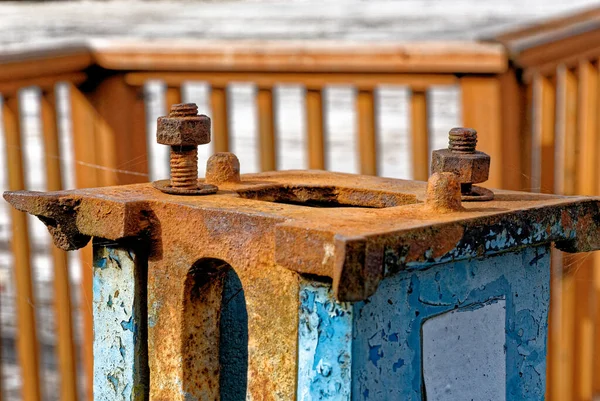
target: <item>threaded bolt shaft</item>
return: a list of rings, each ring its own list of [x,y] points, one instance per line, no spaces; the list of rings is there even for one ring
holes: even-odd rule
[[[473,153],[476,151],[477,137],[477,131],[473,129],[469,128],[454,128],[449,131],[449,149],[454,153]]]
[[[198,154],[197,147],[193,146],[172,146],[170,153],[170,174],[171,186],[175,188],[188,189],[192,189],[197,188],[198,170]]]
[[[198,113],[198,106],[194,103],[187,103],[183,104],[176,104],[172,105],[170,110],[169,117],[185,117],[196,116]]]
[[[171,187],[181,189],[194,189],[198,187],[198,155],[197,146],[171,146],[170,153],[170,183]],[[169,117],[174,118],[181,118],[198,116],[198,108],[196,104],[192,103],[185,104],[175,104],[171,106]]]

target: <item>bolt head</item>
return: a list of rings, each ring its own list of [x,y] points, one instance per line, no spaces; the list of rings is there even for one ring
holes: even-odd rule
[[[195,146],[209,143],[211,139],[211,123],[210,118],[204,115],[195,115],[197,116],[175,117],[170,117],[166,116],[157,118],[157,143],[172,146]]]
[[[477,150],[473,153],[459,153],[453,152],[448,149],[441,149],[432,152],[432,163],[431,167],[432,173],[440,173],[447,172],[456,174],[460,183],[479,183],[484,182],[489,178],[490,156]]]

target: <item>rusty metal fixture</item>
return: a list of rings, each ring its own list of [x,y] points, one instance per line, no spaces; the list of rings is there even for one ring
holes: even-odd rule
[[[248,398],[263,399],[265,394],[278,394],[279,399],[294,399],[297,393],[296,359],[284,356],[298,355],[299,320],[297,311],[303,276],[330,284],[338,301],[361,301],[374,294],[381,280],[403,270],[503,253],[521,244],[532,246],[555,243],[560,250],[580,252],[600,248],[600,201],[594,198],[545,195],[497,191],[491,202],[458,204],[458,179],[451,174],[434,174],[427,189],[426,183],[319,171],[291,171],[242,175],[239,182],[227,181],[227,190],[207,197],[174,198],[146,184],[42,193],[22,191],[4,193],[4,198],[17,209],[36,215],[46,224],[59,248],[70,250],[85,246],[91,237],[118,245],[136,240],[139,253],[105,254],[105,263],[140,263],[147,309],[147,344],[150,399],[199,399],[206,394],[217,400],[219,381],[218,355],[219,339],[215,333],[225,270],[219,266],[230,266],[239,277],[246,301],[248,336]],[[130,327],[126,317],[116,328]],[[440,209],[455,211],[459,213],[439,213]]]
[[[219,185],[231,183],[234,184],[240,182],[240,165],[239,160],[235,154],[228,152],[220,152],[213,155],[208,159],[207,164],[205,178],[206,183],[210,184]]]
[[[480,151],[476,151],[477,137],[477,133],[474,129],[458,127],[454,128],[449,131],[449,144],[448,149],[442,149],[433,151],[432,156],[432,173],[450,172],[456,174],[461,185],[462,201],[487,201],[493,199],[494,195],[492,191],[478,186],[474,186],[473,184],[484,182],[489,178],[490,156]]]
[[[339,300],[360,300],[371,294],[386,271],[380,252],[393,245],[388,251],[401,254],[403,264],[451,257],[456,260],[501,251],[501,242],[490,248],[481,243],[482,230],[504,232],[510,237],[533,244],[555,241],[559,249],[583,251],[600,246],[600,237],[591,234],[600,223],[599,202],[593,198],[556,196],[496,191],[494,200],[483,205],[463,203],[461,213],[450,213],[442,217],[430,207],[432,198],[442,188],[456,188],[447,174],[433,179],[428,196],[425,183],[385,178],[316,171],[298,172],[291,171],[242,175],[240,183],[231,183],[228,191],[209,197],[190,198],[186,203],[168,202],[169,198],[146,184],[44,193],[21,191],[5,193],[4,198],[18,209],[38,216],[49,227],[57,245],[63,249],[71,250],[84,246],[91,236],[112,239],[143,236],[151,241],[151,259],[160,255],[161,264],[176,263],[170,248],[174,241],[194,254],[210,248],[212,254],[227,260],[237,260],[243,255],[259,253],[270,263],[298,272],[331,277]],[[450,197],[443,203],[457,209],[457,199]],[[558,227],[550,232],[545,229],[549,226]],[[537,227],[545,227],[540,233]]]
[[[432,174],[428,181],[425,201],[425,205],[433,211],[440,213],[450,213],[464,210],[461,204],[461,186],[458,180],[458,176],[453,173],[443,172]]]
[[[170,146],[170,180],[160,180],[153,183],[156,188],[166,193],[182,195],[198,195],[211,194],[217,192],[218,188],[214,185],[198,183],[198,158],[197,145],[210,143],[210,131],[211,123],[210,118],[204,115],[198,115],[198,106],[192,102],[185,104],[175,104],[171,106],[169,116],[159,117],[157,121],[157,143]]]

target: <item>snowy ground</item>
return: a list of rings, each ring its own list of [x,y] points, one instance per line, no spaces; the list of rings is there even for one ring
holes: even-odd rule
[[[131,1],[38,3],[0,2],[0,51],[50,41],[83,39],[93,37],[112,38],[279,39],[329,39],[389,41],[426,40],[469,40],[538,19],[599,4],[590,0],[505,0],[501,1],[465,0],[329,1],[262,1],[199,1]],[[408,91],[401,87],[383,87],[378,91],[381,173],[386,176],[410,178],[408,102]],[[54,345],[49,240],[43,225],[35,219],[29,219],[33,237],[32,258],[36,279],[36,306],[38,313],[40,338],[45,350],[42,354],[46,390],[45,399],[56,399],[55,363],[52,351]],[[330,170],[357,172],[357,162],[355,158],[354,103],[352,88],[332,87],[326,91],[328,161]],[[18,399],[19,371],[15,365],[12,273],[9,246],[10,231],[6,203],[0,203],[0,319],[2,323],[4,384],[10,399]],[[285,85],[276,90],[279,164],[280,169],[305,168],[303,88]],[[232,134],[233,150],[240,158],[243,172],[257,171],[254,89],[251,85],[236,85],[230,88],[232,99]],[[41,160],[43,154],[37,112],[38,106],[35,92],[26,92],[23,114],[25,118],[24,142],[28,150],[25,155],[28,189],[45,190]],[[432,148],[445,147],[447,129],[460,124],[457,87],[439,87],[431,91],[431,111]],[[165,111],[160,82],[147,85],[149,121],[148,132],[153,133],[155,119]],[[73,164],[67,103],[63,101],[61,108],[64,135],[61,143],[65,168]],[[154,145],[150,150],[152,161],[150,180],[167,175],[166,150]],[[191,83],[184,88],[184,100],[197,102],[203,111],[210,113],[203,83]],[[73,187],[72,170],[65,169],[66,187]],[[74,283],[79,280],[79,265],[75,262],[71,272]],[[6,171],[0,168],[0,189],[6,189]],[[200,148],[200,159],[204,161],[211,151],[209,147]],[[3,140],[0,144],[0,164],[6,163]],[[77,303],[78,287],[73,293]]]

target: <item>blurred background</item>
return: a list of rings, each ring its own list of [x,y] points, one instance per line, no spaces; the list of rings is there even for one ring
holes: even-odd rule
[[[454,126],[471,126],[479,131],[479,149],[493,156],[489,187],[549,193],[600,195],[600,131],[599,112],[600,2],[585,0],[509,0],[281,1],[214,1],[110,1],[0,2],[0,90],[1,98],[0,185],[2,189],[52,190],[143,182],[168,177],[168,148],[155,144],[155,121],[172,103],[194,102],[213,119],[213,143],[199,149],[201,176],[206,158],[215,151],[233,151],[239,156],[242,173],[276,169],[314,168],[422,180],[428,177],[430,150],[447,147],[447,131]],[[66,254],[53,248],[45,227],[36,219],[13,212],[3,200],[0,204],[0,313],[2,400],[91,400],[91,250]],[[557,253],[554,258],[548,369],[548,400],[591,400],[600,393],[600,265],[597,255],[566,257]]]

